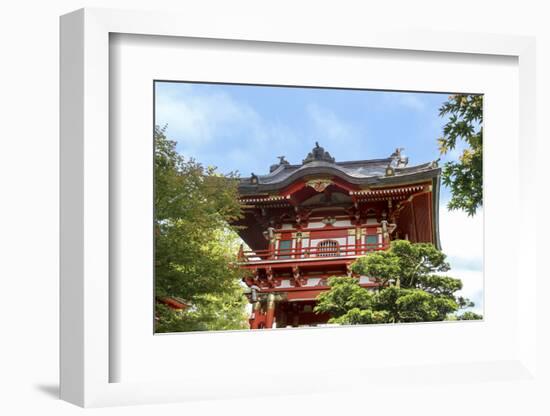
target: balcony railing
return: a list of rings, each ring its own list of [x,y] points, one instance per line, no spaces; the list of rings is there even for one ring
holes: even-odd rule
[[[309,259],[314,258],[321,259],[325,258],[344,257],[363,255],[369,252],[384,250],[388,249],[388,245],[377,243],[370,243],[366,244],[340,245],[336,247],[310,247],[270,250],[245,250],[240,252],[240,260],[244,262],[253,262],[301,259]]]

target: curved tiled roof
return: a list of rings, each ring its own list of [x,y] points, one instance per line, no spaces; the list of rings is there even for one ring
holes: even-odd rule
[[[270,173],[265,175],[256,175],[240,180],[239,189],[242,194],[251,194],[274,191],[286,187],[296,180],[303,177],[320,176],[335,176],[355,185],[366,185],[385,184],[390,185],[409,181],[433,178],[441,174],[436,162],[431,162],[413,166],[407,166],[407,159],[402,156],[399,149],[391,156],[387,158],[355,161],[335,162],[323,148],[317,145],[301,165],[291,165],[282,158],[280,164],[272,166]],[[393,175],[386,177],[386,169],[390,165],[393,169]]]

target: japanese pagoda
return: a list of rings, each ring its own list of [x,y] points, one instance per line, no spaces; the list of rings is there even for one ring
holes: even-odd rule
[[[244,215],[239,222],[241,237],[250,249],[240,248],[239,265],[245,272],[244,281],[249,289],[247,296],[253,307],[249,322],[251,329],[311,326],[327,323],[330,316],[313,312],[317,295],[329,289],[327,279],[331,276],[352,276],[350,265],[358,258],[372,251],[388,249],[391,240],[404,239],[414,242],[430,242],[439,248],[438,219],[438,206],[441,169],[433,162],[408,167],[408,160],[399,148],[388,158],[369,160],[338,162],[318,143],[299,165],[292,165],[281,156],[278,163],[271,166],[269,174],[240,179],[239,192]],[[355,276],[363,288],[374,288],[378,284],[366,276]]]

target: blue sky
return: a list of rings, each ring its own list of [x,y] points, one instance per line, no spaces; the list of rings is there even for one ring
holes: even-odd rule
[[[439,109],[449,94],[390,92],[357,90],[302,88],[166,82],[156,82],[155,87],[155,113],[157,126],[166,126],[167,137],[178,142],[177,151],[187,158],[192,157],[203,164],[217,167],[220,172],[238,171],[243,176],[268,173],[270,165],[277,162],[276,156],[285,155],[289,163],[300,163],[317,141],[339,161],[368,159],[388,157],[397,147],[403,147],[410,164],[419,164],[440,158],[436,139],[441,136],[446,119],[439,117]],[[476,302],[476,310],[480,310],[482,299],[482,212],[471,218],[460,212],[448,212],[445,207],[450,192],[442,186],[441,199],[440,224],[443,249],[448,255],[453,269],[450,274],[463,279],[465,287],[464,293]],[[443,157],[441,163],[456,159],[462,149],[458,148]]]

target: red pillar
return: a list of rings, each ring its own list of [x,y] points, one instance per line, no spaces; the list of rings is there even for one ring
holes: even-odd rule
[[[267,298],[267,309],[265,327],[269,329],[272,328],[274,319],[275,309],[275,297],[273,293],[270,293]]]
[[[252,314],[249,320],[250,329],[258,329],[262,316],[261,311],[260,304],[259,300],[253,304],[253,307]]]

